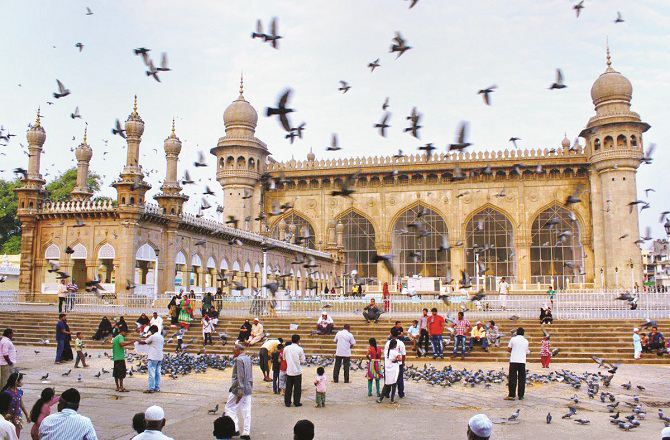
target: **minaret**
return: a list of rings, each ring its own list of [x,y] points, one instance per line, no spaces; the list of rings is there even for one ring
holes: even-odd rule
[[[173,118],[172,125],[172,134],[164,141],[164,146],[167,162],[166,175],[165,180],[161,188],[161,193],[153,197],[163,209],[164,213],[170,215],[181,215],[183,203],[188,200],[188,196],[181,193],[182,189],[177,178],[177,172],[178,158],[182,147],[182,143],[175,133],[175,124]]]
[[[23,185],[15,189],[18,199],[17,215],[21,223],[22,238],[21,243],[21,260],[19,280],[19,291],[28,293],[40,290],[32,278],[35,272],[33,256],[37,254],[34,248],[36,244],[36,215],[44,199],[44,191],[43,186],[45,181],[40,173],[40,160],[44,143],[46,139],[46,133],[40,122],[40,113],[38,108],[36,122],[27,132],[29,163],[26,177],[22,181]]]
[[[628,203],[638,199],[636,185],[636,171],[643,156],[642,134],[651,127],[646,123],[642,122],[638,114],[630,110],[632,87],[630,81],[611,67],[610,51],[607,46],[607,69],[593,84],[591,94],[596,113],[589,121],[586,127],[580,134],[586,141],[585,151],[591,164],[590,189],[591,210],[593,218],[594,271],[597,275],[603,270],[605,286],[611,288],[619,287],[629,289],[635,281],[641,286],[643,282],[640,249],[635,242],[639,237],[638,208],[630,210]],[[626,239],[617,239],[626,234]],[[596,280],[599,286],[603,280]]]
[[[265,170],[266,159],[269,154],[267,147],[262,141],[255,137],[255,130],[258,118],[257,112],[245,99],[243,95],[243,83],[241,79],[239,96],[233,103],[226,108],[223,117],[226,131],[226,135],[220,138],[216,147],[209,152],[217,157],[217,179],[224,189],[224,216],[234,216],[239,220],[238,227],[251,229],[255,232],[260,232],[260,223],[252,219],[259,217],[260,212],[261,190],[260,179]],[[251,198],[245,198],[245,194],[250,194]],[[246,218],[250,218],[251,222],[245,222]]]
[[[135,96],[133,112],[129,116],[125,123],[125,129],[127,140],[127,162],[120,175],[120,179],[112,184],[117,190],[117,202],[119,206],[129,206],[142,207],[144,204],[144,197],[146,193],[151,187],[144,179],[141,166],[139,164],[139,148],[144,128],[144,123],[137,111],[137,96]]]
[[[83,142],[76,148],[75,153],[78,162],[77,173],[77,182],[71,193],[73,200],[86,200],[90,199],[93,193],[88,186],[89,164],[93,154],[92,149],[87,143],[87,128],[85,128]]]

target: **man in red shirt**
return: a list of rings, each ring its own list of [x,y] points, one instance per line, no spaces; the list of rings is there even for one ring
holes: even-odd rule
[[[457,321],[453,324],[455,340],[453,353],[451,358],[455,357],[457,353],[459,345],[462,347],[461,361],[465,359],[466,347],[466,337],[470,332],[472,328],[468,320],[464,319],[464,313],[459,311]]]
[[[445,323],[445,319],[441,316],[436,313],[438,312],[437,308],[432,308],[431,312],[432,314],[428,319],[427,328],[428,326],[428,331],[433,348],[433,359],[436,359],[438,355],[443,359],[444,358],[442,340],[442,335],[444,331]]]

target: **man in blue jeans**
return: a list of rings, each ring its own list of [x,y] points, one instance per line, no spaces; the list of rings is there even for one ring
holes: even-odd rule
[[[438,355],[442,358],[444,358],[443,353],[442,339],[442,335],[444,331],[445,323],[445,318],[437,314],[437,308],[431,308],[431,317],[428,317],[427,323],[428,331],[433,348],[433,359],[436,359]]]
[[[56,332],[57,350],[55,362],[56,364],[60,364],[64,348],[67,341],[68,336],[71,333],[67,330],[66,319],[66,314],[62,313],[59,316],[59,320],[56,327]]]
[[[454,331],[455,340],[453,353],[451,357],[452,359],[457,355],[459,344],[461,347],[461,360],[465,360],[466,346],[466,337],[470,332],[472,327],[468,320],[464,319],[464,315],[463,311],[458,313],[458,318],[455,323],[452,324]]]
[[[138,341],[139,344],[148,345],[147,349],[148,365],[148,389],[143,392],[149,394],[155,392],[159,392],[160,388],[161,366],[163,358],[164,337],[159,333],[158,328],[155,324],[149,327],[150,336],[143,340]]]

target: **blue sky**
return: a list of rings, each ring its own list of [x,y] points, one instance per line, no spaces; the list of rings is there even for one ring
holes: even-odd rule
[[[516,135],[522,148],[557,148],[565,132],[572,141],[594,113],[590,97],[591,84],[605,69],[605,39],[609,38],[614,68],[628,77],[634,87],[632,109],[652,126],[644,142],[658,144],[653,165],[643,165],[638,171],[638,193],[651,186],[658,190],[649,197],[652,208],[643,212],[640,227],[651,225],[657,238],[665,235],[657,221],[658,213],[670,207],[670,198],[661,190],[670,183],[670,176],[663,172],[670,160],[667,121],[670,108],[670,90],[667,86],[670,51],[670,1],[587,1],[580,17],[576,19],[570,0],[475,0],[467,2],[420,0],[412,10],[404,0],[272,1],[249,0],[201,1],[94,1],[0,0],[0,14],[4,17],[0,35],[0,51],[4,59],[0,87],[0,124],[17,135],[5,149],[3,178],[13,177],[7,170],[28,164],[18,144],[24,143],[27,124],[34,121],[36,108],[41,105],[47,136],[41,170],[48,178],[75,164],[72,148],[80,144],[86,120],[94,153],[90,168],[106,176],[104,194],[114,196],[115,191],[107,186],[119,173],[127,155],[121,138],[110,133],[116,117],[124,121],[132,109],[133,95],[138,94],[140,114],[146,123],[139,163],[155,171],[150,178],[155,195],[165,174],[164,139],[169,135],[172,116],[176,117],[177,133],[183,142],[179,174],[186,168],[217,192],[220,201],[221,187],[214,181],[214,157],[208,154],[209,168],[193,169],[198,150],[208,152],[225,133],[222,118],[225,107],[237,97],[240,72],[244,71],[246,99],[259,111],[258,137],[266,143],[276,160],[304,159],[311,146],[317,158],[393,155],[399,148],[412,153],[421,143],[432,142],[444,152],[461,120],[470,120],[472,151],[510,149],[508,138]],[[293,88],[294,125],[306,121],[305,139],[290,145],[277,121],[262,115],[285,87]],[[166,51],[172,71],[161,74],[162,84],[146,76],[142,62],[131,50],[141,46],[151,48],[155,64]],[[266,26],[275,15],[279,20],[280,50],[249,37],[259,17]],[[402,131],[406,117],[415,105],[424,116],[420,143]],[[388,138],[381,138],[371,126],[382,118],[381,104],[388,95],[392,114]],[[400,31],[412,48],[397,60],[388,51],[395,31]],[[549,91],[556,67],[562,68],[568,88],[558,91]],[[485,106],[476,91],[496,83],[491,107]],[[71,95],[56,101],[52,97],[58,77],[71,91]],[[337,132],[342,151],[325,152],[333,132]],[[191,211],[197,210],[200,188],[191,185]],[[339,79],[353,86],[345,96],[338,91]],[[372,74],[366,65],[378,57],[382,65]],[[84,120],[73,120],[69,116],[78,105]],[[618,10],[626,22],[614,24]],[[82,53],[74,46],[78,42],[85,44]],[[87,5],[95,14],[86,16]]]

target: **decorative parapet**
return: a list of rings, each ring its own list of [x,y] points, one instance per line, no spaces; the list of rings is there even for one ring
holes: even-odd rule
[[[429,160],[425,154],[412,154],[397,158],[390,156],[383,156],[330,159],[324,159],[312,161],[299,161],[293,160],[285,162],[267,161],[267,171],[283,171],[346,168],[372,166],[404,166],[402,165],[457,163],[478,162],[481,166],[481,162],[492,161],[514,161],[534,159],[550,159],[554,160],[558,158],[575,159],[586,161],[586,157],[582,146],[578,146],[576,152],[561,148],[551,149],[543,149],[505,150],[433,154]]]
[[[70,213],[89,212],[112,211],[116,209],[112,200],[102,199],[96,200],[75,201],[57,202],[48,202],[43,204],[40,213],[46,214],[55,213]]]
[[[144,206],[144,212],[145,214],[164,215],[163,210],[159,205],[150,203],[146,203]]]
[[[192,225],[200,228],[210,230],[212,234],[222,234],[256,243],[260,245],[264,242],[269,246],[280,248],[290,251],[302,253],[316,257],[326,259],[331,259],[331,254],[315,250],[288,243],[275,239],[263,236],[262,235],[230,227],[214,220],[209,219],[199,218],[191,214],[185,213],[180,216],[181,221],[186,224]]]

